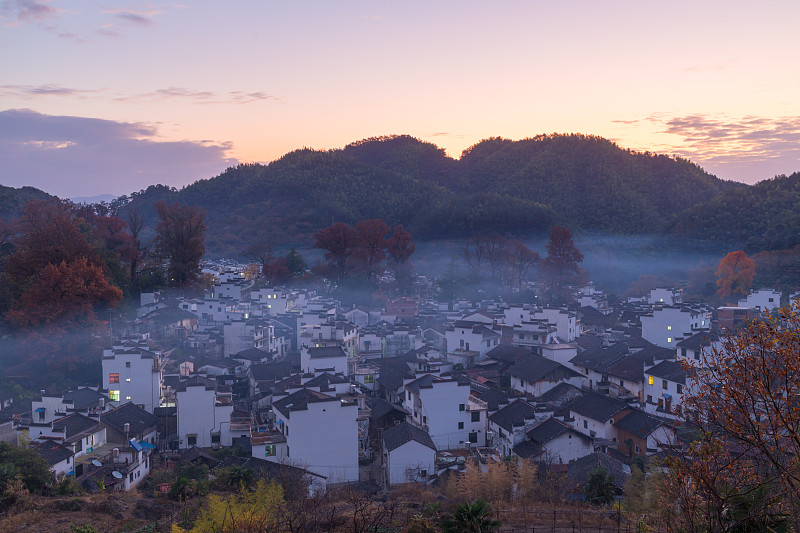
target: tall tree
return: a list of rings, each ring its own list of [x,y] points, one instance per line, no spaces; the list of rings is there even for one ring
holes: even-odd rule
[[[792,530],[800,530],[800,410],[797,405],[800,392],[800,302],[794,301],[792,307],[779,309],[778,316],[752,322],[740,329],[728,332],[721,338],[721,346],[702,352],[700,363],[692,369],[693,379],[684,396],[683,422],[693,429],[694,439],[686,454],[677,454],[669,460],[665,489],[670,508],[681,511],[674,519],[686,530],[725,531],[769,531],[770,525],[790,517]]]
[[[337,281],[341,281],[347,273],[349,259],[351,258],[356,251],[358,246],[358,241],[352,228],[346,224],[340,222],[321,230],[315,234],[315,242],[314,247],[325,250],[324,257],[326,261],[328,261],[333,278]]]
[[[540,260],[539,254],[529,249],[529,247],[520,241],[515,240],[507,243],[507,259],[511,272],[512,277],[519,291],[521,292],[523,283],[538,264]]]
[[[291,248],[286,257],[287,267],[293,276],[300,276],[309,268],[302,256],[295,248]]]
[[[363,270],[367,281],[372,282],[374,276],[380,272],[386,259],[387,236],[391,230],[390,226],[384,221],[380,219],[371,219],[357,222],[354,227],[354,231],[357,242],[357,247],[354,257],[358,262]]]
[[[158,255],[167,262],[167,280],[169,285],[179,287],[190,285],[198,280],[200,273],[200,262],[205,252],[204,239],[204,232],[206,228],[204,221],[204,213],[197,207],[177,204],[168,205],[163,201],[159,201],[155,205],[159,220],[156,226],[156,237],[155,242]]]
[[[729,253],[721,260],[716,272],[718,290],[717,292],[720,297],[725,298],[736,294],[747,295],[749,290],[752,286],[755,273],[755,263],[746,255],[744,251],[735,251]]]
[[[549,241],[546,247],[548,254],[542,263],[550,280],[553,294],[558,299],[564,299],[565,284],[571,281],[576,281],[581,271],[579,264],[585,258],[575,245],[571,231],[565,227],[557,226],[552,228]]]
[[[406,293],[407,291],[413,268],[410,261],[410,258],[416,250],[416,245],[411,239],[411,235],[404,229],[403,225],[398,225],[393,229],[392,236],[387,242],[387,253],[389,258],[389,262],[394,272],[396,281],[401,292]]]

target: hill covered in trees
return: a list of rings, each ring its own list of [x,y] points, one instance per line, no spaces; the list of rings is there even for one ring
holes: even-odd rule
[[[308,244],[317,230],[338,221],[351,224],[363,219],[381,218],[391,225],[403,224],[418,240],[464,237],[479,232],[497,232],[522,236],[544,236],[554,224],[566,225],[577,232],[620,234],[652,234],[676,230],[682,213],[721,196],[747,195],[750,187],[717,179],[689,161],[661,155],[628,151],[601,137],[574,135],[545,135],[519,141],[495,138],[483,141],[466,150],[458,160],[450,158],[437,146],[404,135],[366,139],[332,151],[296,150],[267,165],[245,164],[230,168],[217,177],[201,180],[180,190],[157,185],[133,194],[127,208],[139,209],[148,227],[155,219],[154,202],[161,200],[199,206],[207,210],[207,250],[214,255],[232,255],[256,240],[266,240],[287,245]]]
[[[28,186],[19,188],[7,187],[0,184],[0,219],[6,220],[18,217],[21,213],[23,208],[26,203],[32,200],[46,200],[54,197],[38,189]]]

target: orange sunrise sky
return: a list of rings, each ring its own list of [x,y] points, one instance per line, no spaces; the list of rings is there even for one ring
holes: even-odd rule
[[[131,2],[0,0],[0,184],[17,187],[27,184],[64,197],[130,193],[157,182],[179,187],[215,175],[236,162],[268,162],[301,147],[332,149],[366,137],[406,133],[444,148],[452,158],[482,139],[496,136],[519,139],[552,132],[576,132],[606,137],[626,148],[685,156],[719,177],[751,183],[800,170],[800,31],[800,2],[611,2],[329,1]]]

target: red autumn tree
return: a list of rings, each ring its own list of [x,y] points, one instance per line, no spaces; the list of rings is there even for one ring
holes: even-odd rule
[[[157,254],[167,263],[167,281],[172,286],[181,287],[193,284],[200,278],[200,262],[205,252],[204,239],[204,233],[206,229],[203,212],[199,207],[176,204],[168,205],[162,200],[155,205],[159,220],[156,226],[156,237],[155,241]]]
[[[346,275],[348,266],[348,262],[355,252],[358,246],[358,240],[352,228],[346,224],[339,222],[329,227],[321,229],[315,236],[315,240],[314,247],[325,250],[324,258],[329,264],[329,270],[336,281],[341,281]]]
[[[374,276],[380,272],[386,259],[387,236],[391,230],[390,226],[384,221],[380,219],[371,219],[357,222],[354,227],[354,232],[357,243],[357,247],[353,257],[363,271],[368,282],[372,281]]]
[[[407,232],[402,225],[398,225],[393,230],[392,237],[387,240],[387,251],[390,265],[393,269],[398,286],[403,293],[407,292],[410,279],[413,268],[410,261],[410,258],[416,250],[416,244],[412,241],[410,233]]]
[[[749,290],[752,286],[755,273],[755,263],[746,255],[744,251],[735,251],[729,253],[721,260],[716,272],[718,290],[717,292],[720,297],[725,298],[735,294],[747,295]]]
[[[98,306],[114,307],[122,297],[122,291],[110,284],[101,267],[90,263],[85,256],[70,262],[63,261],[57,265],[51,264],[46,265],[39,274],[33,277],[31,284],[22,295],[17,305],[8,314],[7,318],[17,327],[39,326],[58,322],[65,326],[83,325],[95,321],[94,309]]]

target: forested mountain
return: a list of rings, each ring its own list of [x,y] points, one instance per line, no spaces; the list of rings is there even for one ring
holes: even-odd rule
[[[800,242],[800,174],[772,179],[753,186],[721,180],[687,160],[623,149],[608,140],[596,136],[552,134],[517,141],[495,138],[485,140],[464,151],[459,159],[450,158],[437,146],[405,135],[366,139],[333,151],[296,150],[267,165],[242,164],[178,190],[158,184],[130,196],[130,202],[120,213],[124,220],[128,209],[139,209],[145,221],[145,237],[156,219],[153,204],[159,200],[199,206],[206,210],[206,248],[210,255],[234,255],[253,242],[268,240],[285,247],[310,245],[314,232],[337,221],[352,224],[362,219],[381,218],[391,225],[403,224],[417,240],[464,237],[478,232],[496,232],[523,237],[544,235],[553,224],[565,225],[578,234],[661,235],[671,245],[700,247],[714,252],[740,248],[755,251],[789,247]],[[0,217],[14,215],[22,198],[45,194],[32,188],[1,189],[0,206],[11,206]]]
[[[22,208],[29,200],[44,200],[52,197],[52,196],[38,189],[31,187],[12,188],[0,185],[0,219],[8,219],[16,217],[20,214]]]
[[[800,244],[800,171],[788,176],[781,176],[760,182],[752,186],[732,188],[715,197],[688,209],[668,227],[667,236],[675,240],[694,239],[701,245],[711,249],[734,244],[750,252],[787,249]]]

